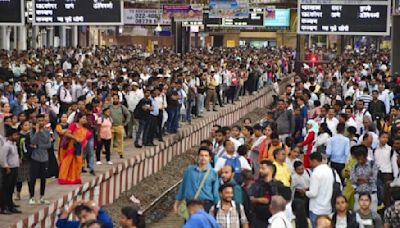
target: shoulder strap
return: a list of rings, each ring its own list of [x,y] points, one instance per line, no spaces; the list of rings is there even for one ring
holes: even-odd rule
[[[203,187],[208,176],[210,172],[211,168],[209,168],[205,174],[200,184],[199,188],[198,188],[194,197],[194,199],[197,199],[199,197],[201,190]]]
[[[394,151],[392,147],[390,154],[390,159],[391,161],[394,154]]]
[[[242,219],[241,212],[241,204],[240,204],[236,202],[235,205],[236,203],[235,207],[236,205],[236,210],[238,214],[239,224],[241,228],[241,217]]]
[[[219,209],[217,206],[217,204],[215,205],[214,206],[213,210],[214,208],[213,213],[214,218],[216,218],[218,213]]]
[[[308,168],[305,169],[309,177],[311,176],[310,172]]]

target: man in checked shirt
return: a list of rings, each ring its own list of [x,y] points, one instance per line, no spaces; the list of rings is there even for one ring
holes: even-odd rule
[[[378,168],[374,161],[367,160],[368,154],[368,149],[363,145],[358,145],[354,150],[354,155],[358,162],[353,168],[350,173],[350,179],[354,187],[355,185],[355,200],[354,211],[359,209],[358,199],[359,197],[359,193],[366,192],[370,194],[372,199],[371,206],[371,211],[377,211],[378,200],[377,195],[377,184],[376,184],[378,173]]]

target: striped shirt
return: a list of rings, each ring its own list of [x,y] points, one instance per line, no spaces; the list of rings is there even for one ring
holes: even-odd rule
[[[364,104],[365,109],[368,109],[369,104],[372,100],[372,96],[368,94],[364,94],[360,95],[358,98],[357,96],[357,100],[362,100]]]

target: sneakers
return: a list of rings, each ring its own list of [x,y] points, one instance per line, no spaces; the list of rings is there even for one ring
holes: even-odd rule
[[[101,161],[97,161],[96,164],[98,165],[102,165],[102,162]]]
[[[112,165],[114,163],[110,161],[107,162],[108,165]]]
[[[35,205],[37,203],[35,199],[34,198],[30,198],[29,203],[31,205]]]
[[[50,204],[50,201],[47,200],[43,198],[40,199],[40,204],[46,204],[46,205]]]

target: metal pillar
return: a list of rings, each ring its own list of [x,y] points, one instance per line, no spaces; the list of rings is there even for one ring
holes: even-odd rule
[[[10,37],[11,29],[6,26],[1,26],[1,33],[2,41],[1,48],[6,50],[10,50]]]
[[[399,65],[400,59],[400,15],[393,15],[392,18],[392,28],[391,35],[392,33],[391,42],[391,46],[392,44],[391,51],[391,73],[392,75],[399,74],[400,72],[400,63]]]
[[[54,47],[54,27],[48,27],[47,30],[47,35],[48,47]]]
[[[77,47],[78,45],[78,26],[72,26],[71,29],[72,33],[71,31],[71,46],[73,47]]]
[[[64,26],[60,26],[59,33],[59,43],[60,41],[59,46],[62,47],[66,47],[66,40],[67,36],[66,31],[66,27]]]
[[[35,48],[39,48],[40,46],[39,41],[40,43],[39,38],[40,40],[39,34],[40,36],[39,30],[39,26],[33,26],[32,29],[32,47]]]
[[[19,30],[18,37],[18,42],[17,46],[19,50],[27,50],[27,30],[25,26],[19,26],[18,29]]]

